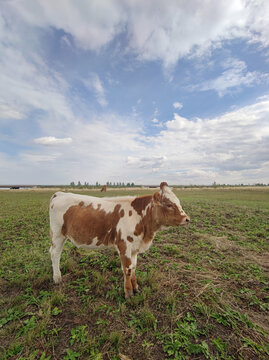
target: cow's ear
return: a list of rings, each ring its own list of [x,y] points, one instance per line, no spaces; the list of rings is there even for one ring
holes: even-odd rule
[[[154,203],[160,205],[161,203],[161,194],[159,192],[155,192],[153,196]]]
[[[167,182],[163,182],[160,184],[160,188],[163,192],[163,189],[166,185],[168,188],[168,186]]]

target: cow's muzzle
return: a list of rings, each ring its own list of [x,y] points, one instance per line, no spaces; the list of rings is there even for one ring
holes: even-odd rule
[[[190,221],[190,217],[188,216],[187,216],[183,218],[180,225],[188,225]]]

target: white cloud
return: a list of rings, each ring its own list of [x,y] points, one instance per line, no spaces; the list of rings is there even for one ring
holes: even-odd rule
[[[32,164],[41,163],[42,167],[43,165],[43,163],[48,163],[55,162],[60,156],[61,155],[56,153],[46,154],[28,153],[23,153],[20,155],[20,159],[23,161],[28,162]]]
[[[153,123],[155,128],[156,127],[162,128],[163,127],[163,123],[158,120],[160,119],[154,118],[151,120]]]
[[[165,177],[172,183],[198,183],[212,184],[214,180],[220,183],[239,183],[268,182],[269,174],[269,127],[268,123],[269,109],[269,97],[263,99],[252,105],[241,108],[210,119],[188,119],[175,114],[173,119],[166,122],[166,129],[162,130],[157,136],[148,137],[146,143],[146,149],[135,156],[135,161],[127,161],[128,167],[133,168],[143,165],[146,152],[148,159],[160,156],[166,158],[158,173],[159,178]],[[155,181],[151,174],[152,170],[149,162],[148,171],[145,170],[144,176],[141,181],[151,183]]]
[[[77,46],[87,50],[93,50],[98,51],[108,44],[120,34],[127,33],[127,46],[125,50],[135,53],[142,60],[161,60],[166,70],[175,65],[180,58],[194,54],[201,55],[224,40],[228,40],[236,38],[245,38],[251,41],[259,42],[263,46],[269,46],[269,9],[268,2],[264,0],[256,1],[236,0],[228,2],[224,0],[210,0],[205,3],[199,0],[185,1],[180,3],[176,0],[150,0],[146,1],[112,0],[108,2],[104,0],[82,1],[76,2],[69,0],[58,0],[56,6],[53,0],[28,0],[27,3],[14,1],[6,4],[5,8],[12,9],[19,17],[32,26],[46,28],[53,27],[64,31],[72,36]]]
[[[36,52],[31,47],[32,34],[28,37],[29,43],[24,43],[23,37],[19,37],[20,27],[12,26],[0,15],[0,65],[2,70],[0,73],[0,100],[2,105],[1,110],[1,114],[4,112],[10,118],[17,119],[25,117],[32,111],[37,109],[43,111],[56,114],[67,121],[71,120],[73,115],[65,95],[68,90],[68,85],[59,74],[51,69]]]
[[[56,5],[53,0],[30,0],[25,3],[20,2],[8,4],[11,7],[29,24],[32,26],[47,28],[52,27],[62,30],[71,35],[78,46],[88,50],[98,50],[103,46],[110,42],[123,28],[125,17],[123,10],[123,4],[118,1],[113,1],[109,2],[102,0],[83,1],[75,2],[71,0],[58,0]]]
[[[107,101],[105,96],[105,92],[102,81],[100,80],[99,76],[95,73],[93,73],[88,79],[84,80],[83,81],[84,85],[90,90],[94,91],[95,95],[96,98],[99,104],[103,107],[107,106]]]
[[[57,154],[54,147],[46,146],[38,153],[31,151],[24,152],[15,157],[0,156],[1,173],[0,178],[0,183],[9,182],[16,178],[20,182],[43,183],[67,183],[71,181],[105,182],[109,180],[118,181],[132,181],[148,184],[153,184],[165,179],[172,184],[211,184],[215,181],[219,183],[243,183],[268,182],[269,174],[269,128],[268,124],[269,108],[269,97],[265,97],[251,105],[235,110],[213,118],[188,119],[175,114],[172,120],[167,121],[164,129],[154,136],[144,136],[142,127],[138,126],[137,119],[128,119],[122,118],[117,114],[109,114],[93,117],[92,123],[86,123],[81,118],[69,126],[62,129],[64,138],[72,137],[73,141],[66,146],[57,147]],[[57,125],[51,118],[43,126],[46,131],[52,133]],[[26,179],[26,173],[31,174],[31,181]]]
[[[72,142],[72,138],[68,137],[69,138],[57,138],[50,136],[48,137],[43,137],[34,139],[34,142],[37,144],[39,144],[47,146],[52,146],[65,144],[69,144]]]
[[[138,157],[128,156],[127,159],[127,165],[133,165],[137,168],[144,169],[151,169],[151,171],[155,170],[159,170],[160,168],[164,166],[165,162],[167,161],[167,157],[165,156],[155,155],[147,157],[147,156]]]
[[[0,103],[0,119],[22,119],[24,116],[24,114],[13,106],[8,104],[2,103]]]
[[[251,72],[247,71],[247,67],[244,61],[232,58],[228,58],[222,65],[224,70],[221,75],[214,79],[206,81],[200,84],[190,87],[200,91],[215,90],[221,98],[225,94],[235,88],[237,92],[243,86],[253,86],[260,82],[269,80],[269,74],[263,74],[259,72],[255,71]]]
[[[183,104],[179,102],[174,102],[173,105],[174,108],[180,110],[183,106]]]

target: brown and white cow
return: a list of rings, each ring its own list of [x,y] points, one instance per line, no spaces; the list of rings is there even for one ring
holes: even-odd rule
[[[106,192],[107,190],[107,186],[105,185],[101,188],[101,192]]]
[[[185,225],[191,220],[183,210],[177,197],[164,181],[160,185],[160,191],[150,195],[138,197],[127,196],[121,197],[109,197],[101,198],[70,193],[56,192],[52,197],[50,203],[50,231],[52,243],[50,249],[53,271],[53,278],[55,283],[61,282],[60,259],[64,243],[68,239],[78,247],[89,249],[98,249],[106,247],[114,247],[120,256],[124,278],[124,289],[126,299],[138,291],[138,286],[135,274],[138,254],[146,251],[151,245],[157,231],[169,226]]]

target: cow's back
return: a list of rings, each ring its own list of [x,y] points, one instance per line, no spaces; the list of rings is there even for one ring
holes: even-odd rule
[[[125,214],[129,214],[130,204],[134,197],[114,197],[102,198],[91,196],[69,193],[57,192],[51,197],[50,206],[50,225],[52,232],[62,233],[68,237],[74,228],[74,225],[77,229],[82,225],[86,232],[89,232],[90,227],[86,231],[86,224],[90,225],[92,222],[92,228],[96,227],[98,222],[101,230],[102,230],[102,235],[104,230],[108,231],[112,228],[115,229],[119,221]],[[126,220],[127,224],[131,220],[129,215]],[[112,233],[110,237],[112,241]],[[86,234],[82,237],[85,238]]]

